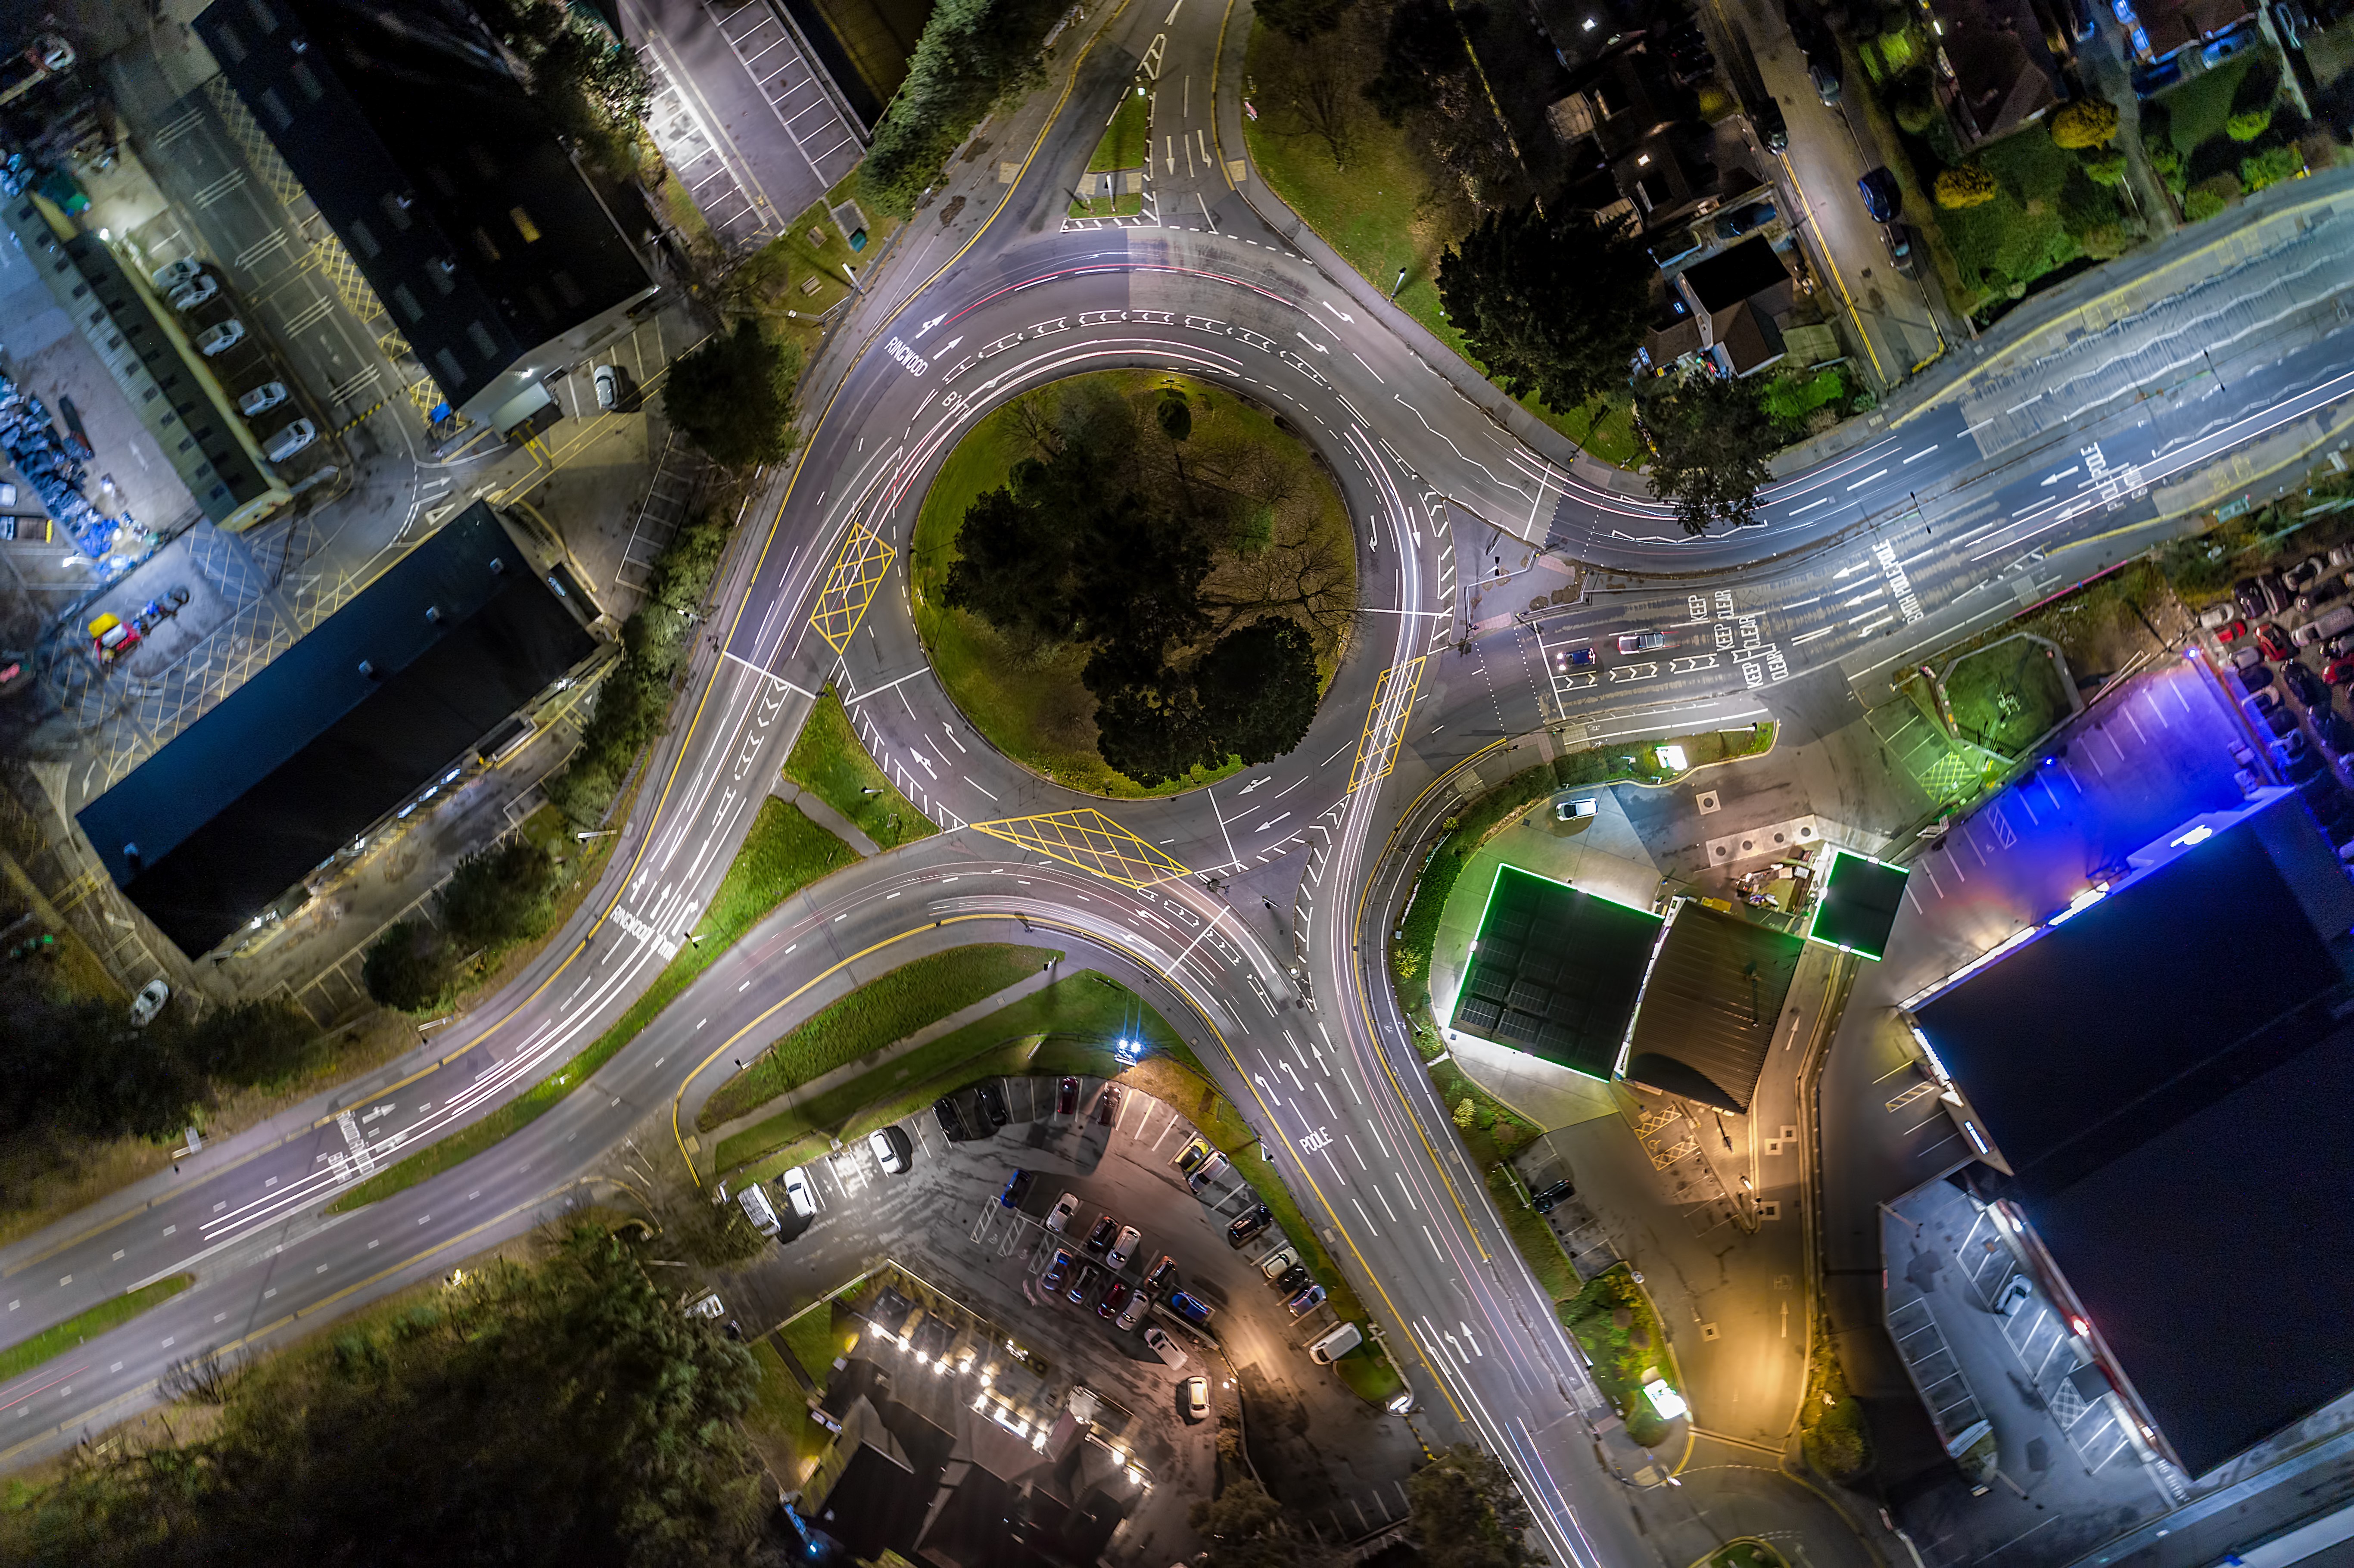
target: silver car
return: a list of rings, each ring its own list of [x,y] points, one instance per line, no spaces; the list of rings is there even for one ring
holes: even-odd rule
[[[175,311],[185,313],[215,298],[219,292],[218,281],[210,275],[200,275],[173,292],[168,302]]]
[[[247,332],[239,319],[230,318],[207,328],[196,340],[196,345],[205,356],[213,357],[243,341]]]
[[[272,380],[247,391],[239,397],[238,406],[241,415],[250,418],[286,401],[290,392],[284,383]]]

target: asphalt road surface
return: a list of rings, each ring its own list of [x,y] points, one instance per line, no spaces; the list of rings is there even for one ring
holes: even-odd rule
[[[1381,976],[1387,928],[1455,766],[1553,722],[1638,735],[1775,712],[1778,687],[1810,674],[1856,682],[2163,535],[2147,491],[2354,389],[2338,342],[2301,313],[2232,340],[2178,376],[2053,414],[2046,429],[1988,450],[1984,416],[1941,403],[1766,494],[1761,526],[1688,541],[1667,514],[1558,447],[1540,452],[1512,440],[1342,282],[1320,274],[1244,200],[1234,32],[1212,5],[1113,10],[1035,102],[991,129],[988,155],[960,161],[938,202],[966,204],[966,223],[919,214],[893,276],[818,365],[823,404],[800,461],[771,482],[724,587],[723,634],[697,649],[690,714],[659,747],[604,883],[532,970],[405,1064],[0,1253],[5,1336],[16,1340],[143,1280],[193,1270],[197,1287],[0,1389],[0,1460],[23,1462],[150,1403],[173,1361],[217,1346],[265,1346],[525,1228],[613,1169],[614,1150],[681,1162],[694,1108],[744,1056],[847,987],[933,946],[1050,933],[1079,961],[1125,973],[1188,1036],[1253,1122],[1388,1334],[1437,1438],[1475,1436],[1512,1467],[1558,1562],[1637,1563],[1662,1558],[1670,1518],[1609,1473],[1590,1434],[1600,1401],[1453,1139]],[[1362,619],[1315,729],[1294,755],[1209,789],[1162,800],[1100,803],[1034,778],[980,743],[927,672],[908,620],[905,539],[930,472],[977,416],[1028,386],[1106,365],[1178,367],[1277,408],[1330,461],[1361,530]],[[947,832],[853,867],[786,903],[580,1090],[486,1155],[353,1215],[323,1213],[342,1188],[544,1076],[607,1026],[650,980],[716,884],[821,683],[837,682],[878,759]],[[1460,546],[1499,529],[1622,576],[1538,628],[1458,624]],[[1061,174],[1091,147],[1105,106],[1140,76],[1153,89],[1160,227],[1066,228]],[[1817,1561],[1867,1562],[1861,1541],[1833,1527],[1808,1535]],[[1602,650],[1595,669],[1563,679],[1552,654],[1580,640]],[[2327,303],[2350,261],[2341,250],[2301,285]],[[1616,632],[1664,630],[1667,649],[1620,656]],[[1093,836],[1037,819],[1103,810]]]

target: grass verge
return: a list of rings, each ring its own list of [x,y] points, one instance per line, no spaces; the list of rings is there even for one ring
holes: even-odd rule
[[[932,954],[895,968],[826,1006],[773,1043],[755,1062],[722,1085],[697,1114],[697,1129],[707,1132],[816,1077],[896,1043],[1037,972],[1046,963],[1062,956],[1057,950],[1007,944],[979,944]],[[907,1065],[894,1063],[889,1069],[897,1076],[909,1075]]]
[[[1642,1393],[1648,1375],[1665,1379],[1671,1386],[1681,1386],[1681,1376],[1654,1305],[1623,1263],[1597,1276],[1575,1297],[1558,1305],[1562,1321],[1576,1339],[1592,1364],[1595,1380],[1626,1421],[1630,1437],[1648,1447],[1666,1437],[1669,1425],[1653,1412]]]
[[[825,685],[783,768],[785,775],[831,805],[885,851],[936,832],[938,829],[891,784],[859,741],[834,686]]]
[[[1331,1363],[1333,1370],[1349,1388],[1370,1404],[1384,1405],[1406,1386],[1387,1359],[1376,1353],[1368,1342]]]
[[[193,1274],[179,1274],[110,1299],[0,1351],[0,1382],[6,1381],[134,1317],[188,1288],[195,1282]]]
[[[2026,746],[2071,714],[2071,705],[2052,651],[2039,641],[2021,634],[1960,658],[1947,671],[1943,681],[1956,728],[1967,740],[2010,758],[2017,758]]]
[[[1140,90],[1125,92],[1119,104],[1111,116],[1087,165],[1088,172],[1097,173],[1144,167],[1151,107],[1149,100]]]
[[[329,1213],[347,1213],[391,1195],[470,1159],[545,1114],[627,1044],[738,938],[795,891],[854,860],[848,847],[787,802],[765,798],[750,832],[694,930],[695,939],[679,950],[648,989],[595,1043],[553,1075],[475,1122],[352,1187],[329,1206]]]
[[[847,237],[832,220],[831,207],[850,198],[853,175],[800,214],[780,236],[747,259],[725,278],[720,291],[725,302],[733,309],[760,315],[771,334],[801,344],[806,356],[814,353],[822,334],[822,319],[853,291],[841,266],[844,261],[862,270],[900,225],[897,219],[868,214],[867,242],[858,253],[850,251]],[[813,229],[822,238],[816,244],[809,238]]]
[[[741,1418],[749,1441],[788,1489],[801,1486],[832,1442],[832,1435],[811,1418],[802,1386],[789,1371],[774,1340],[765,1336],[752,1341],[750,1348],[760,1374],[752,1404]],[[811,1316],[823,1319],[829,1309],[822,1307]]]
[[[1823,1321],[1819,1316],[1813,1326],[1807,1393],[1802,1402],[1800,1421],[1803,1454],[1808,1465],[1825,1478],[1840,1483],[1857,1480],[1872,1466],[1872,1445],[1861,1405],[1850,1393]]]
[[[1076,218],[1093,217],[1097,218],[1141,215],[1143,197],[1141,192],[1132,192],[1110,196],[1096,196],[1070,202],[1066,216]]]

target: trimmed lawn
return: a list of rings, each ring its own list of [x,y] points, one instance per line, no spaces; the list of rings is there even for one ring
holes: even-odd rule
[[[799,1487],[832,1442],[832,1435],[811,1419],[804,1391],[787,1368],[773,1340],[765,1335],[748,1347],[760,1372],[752,1404],[740,1418],[753,1446],[786,1485]],[[822,1322],[830,1315],[831,1307],[822,1306],[809,1315]],[[822,1368],[818,1375],[822,1388]]]
[[[2155,101],[2163,106],[2167,113],[2168,140],[2186,159],[2205,141],[2223,134],[2224,123],[2233,111],[2233,100],[2247,71],[2262,59],[2277,74],[2281,67],[2269,48],[2262,47],[2236,55],[2214,69],[2201,71],[2156,97]]]
[[[697,1114],[696,1128],[705,1132],[833,1069],[901,1040],[1035,973],[1060,951],[1006,944],[981,944],[926,956],[890,970],[832,1003],[774,1043],[765,1054],[722,1086]],[[905,1076],[905,1066],[887,1070]]]
[[[1005,486],[1012,466],[1033,450],[1022,430],[1020,408],[1010,403],[986,415],[956,446],[928,492],[917,524],[907,566],[915,620],[936,674],[966,719],[1002,753],[1056,783],[1110,799],[1160,798],[1214,783],[1239,770],[1236,762],[1147,788],[1106,765],[1097,748],[1096,701],[1079,678],[1091,651],[1085,643],[1035,651],[1016,646],[979,617],[948,606],[942,599],[965,513],[981,493]],[[1348,540],[1338,558],[1354,563],[1353,540],[1343,502],[1306,446],[1278,429],[1269,416],[1221,388],[1162,371],[1097,371],[1130,400],[1143,400],[1162,385],[1180,384],[1192,402],[1194,448],[1223,440],[1260,447],[1290,470],[1292,497],[1283,518],[1310,541]],[[1204,593],[1214,596],[1238,568],[1230,551],[1214,554]],[[1319,675],[1328,685],[1340,660],[1319,637]]]
[[[695,929],[696,940],[682,948],[652,985],[595,1043],[552,1075],[471,1125],[378,1172],[338,1197],[327,1212],[347,1213],[395,1193],[474,1157],[550,1109],[626,1045],[742,934],[793,893],[855,859],[848,847],[790,805],[771,797],[763,800],[750,832]]]
[[[182,1273],[106,1301],[0,1351],[0,1381],[6,1381],[104,1332],[191,1287],[195,1276]]]
[[[2069,715],[2072,708],[2050,649],[2025,636],[2018,636],[1966,655],[1955,662],[1945,675],[1946,692],[1956,725],[1965,739],[2009,757],[2016,757],[2030,743]]]
[[[854,254],[831,217],[830,205],[849,199],[854,174],[796,217],[783,234],[744,260],[719,284],[719,296],[733,308],[763,315],[772,334],[800,344],[805,354],[814,352],[822,335],[818,318],[842,302],[852,291],[840,267],[845,260],[862,270],[900,225],[899,220],[871,213],[867,217],[868,242]],[[811,245],[808,237],[812,228],[822,231],[823,244]],[[818,286],[804,293],[803,284],[813,279]]]
[[[819,1390],[825,1387],[833,1361],[845,1351],[842,1334],[835,1329],[833,1303],[828,1299],[796,1315],[779,1329],[778,1335],[800,1369]]]
[[[1373,1405],[1384,1405],[1406,1386],[1386,1359],[1376,1352],[1368,1342],[1331,1363],[1333,1369],[1351,1390]]]
[[[1150,128],[1150,101],[1140,91],[1128,91],[1110,118],[1087,166],[1090,174],[1145,167]]]
[[[833,685],[825,685],[783,768],[785,775],[836,809],[885,851],[936,832],[938,829],[890,783],[860,743]]]

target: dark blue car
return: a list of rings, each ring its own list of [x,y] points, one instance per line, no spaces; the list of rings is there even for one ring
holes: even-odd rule
[[[999,1200],[1002,1207],[1009,1209],[1016,1208],[1026,1194],[1034,1178],[1034,1173],[1024,1170],[1016,1170],[1012,1172],[1004,1184]]]
[[[1868,212],[1875,221],[1885,224],[1893,220],[1902,209],[1902,190],[1893,174],[1883,165],[1866,172],[1858,181],[1859,189]]]

